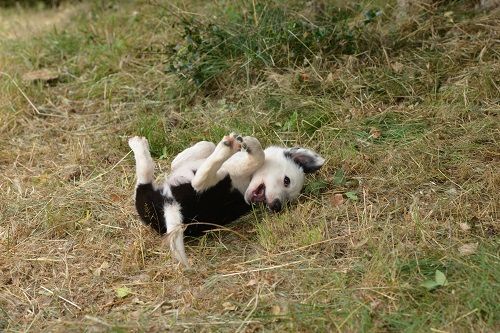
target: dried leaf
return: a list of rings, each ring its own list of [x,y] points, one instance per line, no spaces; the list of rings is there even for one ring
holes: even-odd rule
[[[247,286],[252,286],[257,284],[259,282],[255,279],[251,279],[246,285]]]
[[[458,193],[457,189],[453,187],[452,187],[445,191],[446,194],[450,196],[456,196]]]
[[[80,166],[76,165],[72,165],[65,168],[65,169],[62,174],[63,174],[63,176],[64,180],[69,181],[77,181],[80,177],[82,174],[82,170]]]
[[[478,243],[467,243],[465,244],[464,244],[458,248],[459,253],[464,256],[474,254],[477,250],[478,247]]]
[[[371,301],[369,305],[372,310],[374,310],[378,308],[379,308],[382,303],[380,300],[374,300],[372,301]]]
[[[122,197],[120,195],[113,193],[111,193],[110,197],[112,202],[118,202],[122,200]]]
[[[370,137],[376,139],[380,138],[382,134],[380,129],[373,127],[370,130]]]
[[[138,297],[134,297],[132,300],[133,305],[134,304],[138,304],[142,305],[146,303],[145,302],[140,300]]]
[[[471,228],[469,224],[465,223],[460,223],[459,226],[461,230],[466,231],[470,230]]]
[[[325,81],[330,83],[335,81],[335,78],[333,73],[331,72],[327,75],[326,79],[327,80]]]
[[[277,316],[283,316],[289,314],[289,309],[287,304],[285,303],[278,303],[280,304],[275,304],[271,307],[270,311],[272,315]]]
[[[28,82],[41,81],[48,82],[53,81],[59,78],[59,73],[56,71],[51,70],[47,69],[40,69],[42,70],[37,70],[25,73],[22,77],[23,80]]]
[[[225,311],[235,311],[237,308],[238,307],[234,304],[228,301],[226,303],[225,301],[222,305]]]
[[[402,66],[404,65],[398,62],[395,62],[391,64],[392,69],[397,73],[403,72],[402,71],[404,66]]]
[[[341,193],[337,193],[332,196],[331,195],[330,201],[333,207],[337,207],[343,204],[345,200],[344,199],[343,195]]]
[[[368,241],[368,238],[365,238],[363,239],[357,243],[356,243],[352,246],[356,249],[363,247]]]
[[[108,262],[106,261],[104,261],[98,268],[94,270],[93,275],[96,276],[100,276],[103,270],[109,268],[110,266]]]
[[[149,275],[145,273],[144,273],[131,277],[131,279],[133,283],[142,283],[150,281],[150,279],[151,279]]]
[[[281,315],[283,313],[282,308],[278,305],[274,305],[272,306],[270,311],[272,315],[277,316]]]
[[[454,22],[453,17],[454,12],[452,11],[448,11],[446,12],[445,12],[443,16],[446,18],[447,18],[448,22],[452,23]]]

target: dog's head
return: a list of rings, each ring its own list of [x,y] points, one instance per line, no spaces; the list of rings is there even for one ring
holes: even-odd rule
[[[320,169],[324,163],[324,159],[314,152],[308,149],[300,148],[290,148],[270,147],[265,150],[265,161],[262,167],[254,174],[250,183],[245,193],[245,200],[249,203],[255,203],[260,202],[265,203],[270,210],[275,212],[280,211],[286,202],[296,199],[299,195],[304,183],[305,174],[314,172]]]

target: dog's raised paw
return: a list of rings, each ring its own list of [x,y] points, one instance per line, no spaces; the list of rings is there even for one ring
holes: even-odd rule
[[[239,135],[233,132],[223,138],[222,143],[226,146],[230,148],[235,152],[240,150],[241,148],[241,142],[243,142],[243,138]]]
[[[249,155],[258,151],[262,151],[262,147],[259,141],[255,138],[250,136],[247,136],[243,138],[241,145],[241,150],[247,152]]]
[[[129,147],[135,152],[141,151],[144,150],[149,150],[148,142],[146,138],[144,137],[135,136],[130,138],[129,137],[128,143]]]

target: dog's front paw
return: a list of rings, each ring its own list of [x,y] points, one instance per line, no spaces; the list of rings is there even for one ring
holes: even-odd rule
[[[254,137],[248,136],[246,136],[242,138],[241,145],[241,151],[245,151],[249,154],[253,154],[262,151],[262,147],[259,141],[259,140]]]
[[[228,147],[233,151],[231,152],[235,153],[241,149],[242,147],[243,138],[239,135],[233,132],[228,135],[224,136],[221,142],[224,146]]]
[[[223,137],[223,138],[216,147],[215,151],[213,153],[210,157],[212,159],[221,161],[226,160],[232,156],[232,155],[241,150],[241,143],[243,139],[241,136],[234,133],[229,134]]]
[[[147,139],[144,137],[135,136],[130,138],[129,138],[128,142],[129,146],[132,150],[132,151],[136,152],[145,151],[143,150],[149,151],[149,147]]]

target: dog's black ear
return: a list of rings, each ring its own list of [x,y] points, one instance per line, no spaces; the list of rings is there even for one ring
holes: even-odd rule
[[[294,147],[294,148],[285,149],[284,153],[286,157],[291,159],[303,169],[304,173],[311,173],[316,171],[321,168],[325,161],[322,157],[313,151],[305,148]]]

